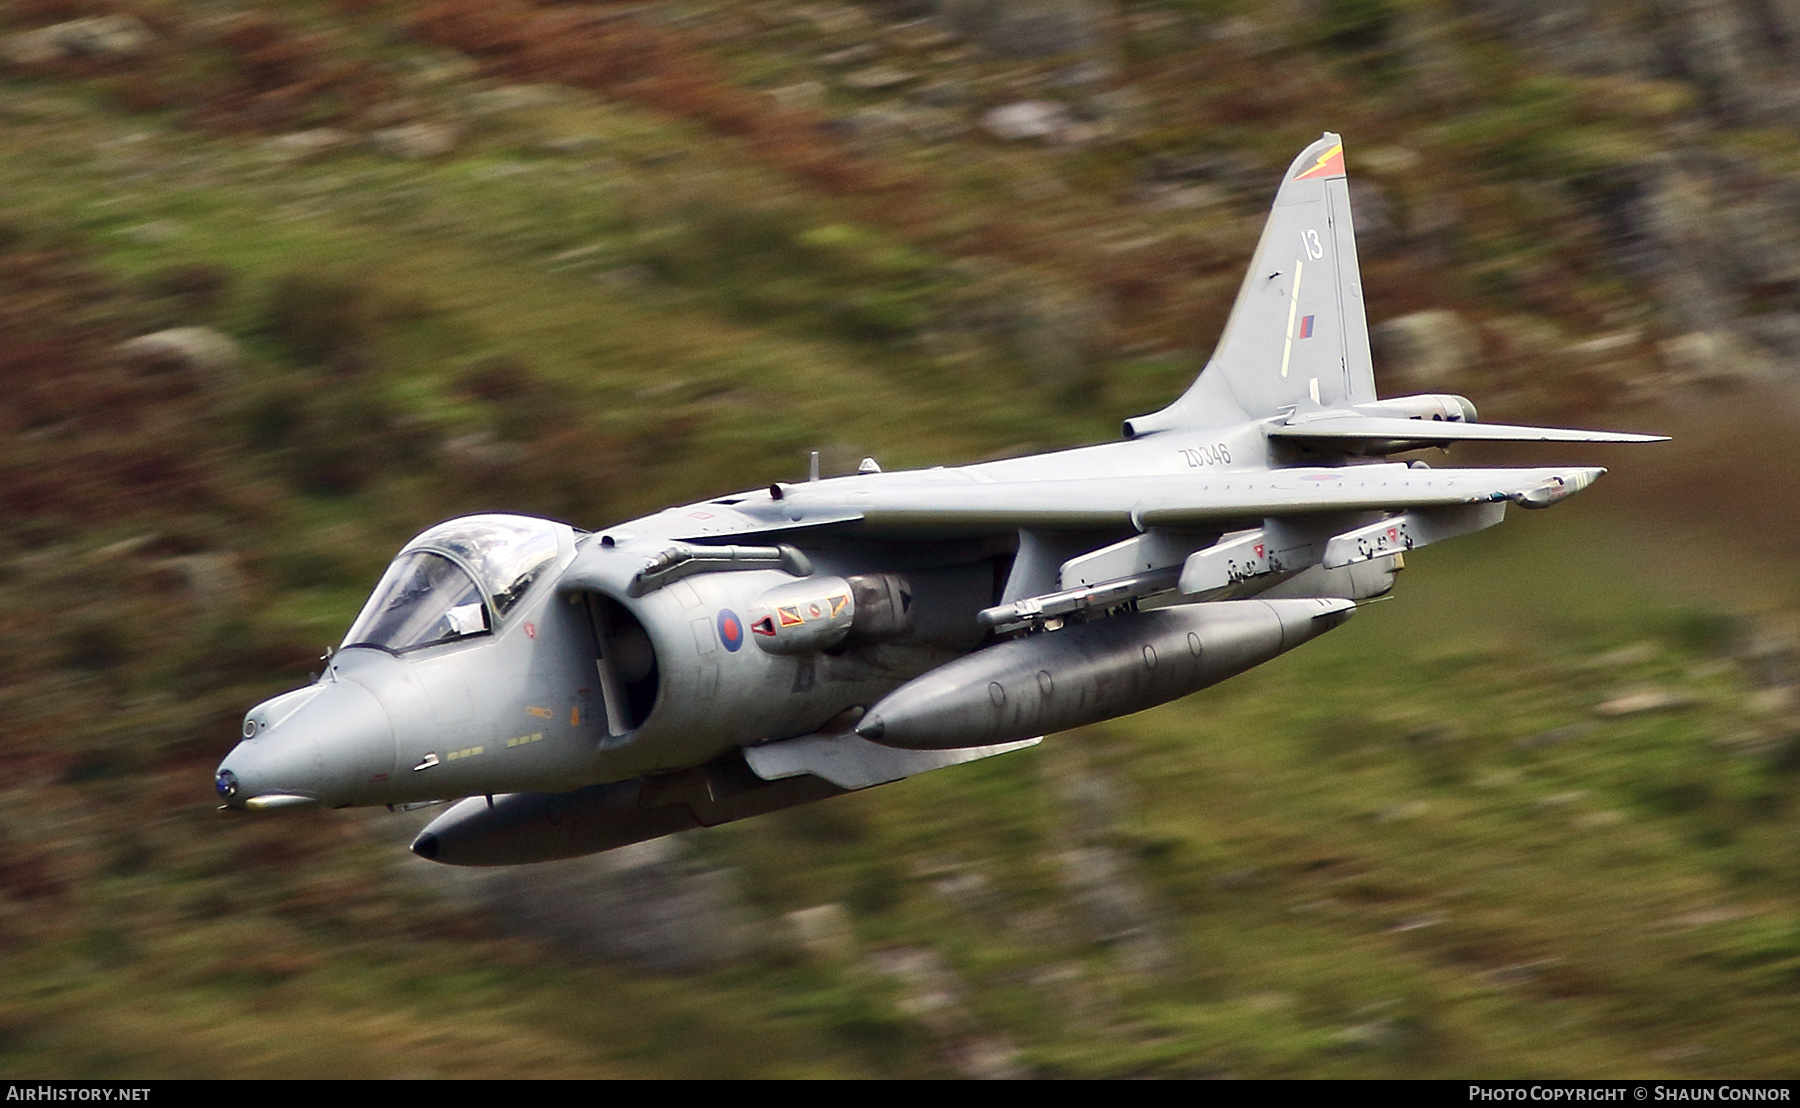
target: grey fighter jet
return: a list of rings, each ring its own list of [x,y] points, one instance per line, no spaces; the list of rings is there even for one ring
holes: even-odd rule
[[[548,520],[495,514],[456,519],[427,530],[402,549],[316,682],[254,707],[215,781],[226,810],[418,804],[457,800],[415,839],[414,852],[445,864],[504,865],[571,857],[808,802],[1027,747],[1052,733],[1162,704],[1259,665],[1345,622],[1359,601],[1388,592],[1405,551],[1498,524],[1509,504],[1541,509],[1585,488],[1604,472],[1590,467],[1447,469],[1387,456],[1464,441],[1638,443],[1652,436],[1484,424],[1462,396],[1376,397],[1340,138],[1326,133],[1289,167],[1215,354],[1189,390],[1166,409],[1125,421],[1122,442],[970,466],[887,473],[870,460],[853,476],[774,485],[679,507],[593,533]]]

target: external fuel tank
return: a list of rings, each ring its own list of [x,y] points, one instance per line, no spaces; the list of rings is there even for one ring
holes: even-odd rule
[[[998,643],[920,675],[874,704],[855,728],[860,736],[883,745],[914,749],[948,749],[1006,742],[1081,726],[1165,703],[1250,669],[1344,622],[1355,607],[1352,601],[1335,599],[1287,599],[1214,602],[1115,616]]]

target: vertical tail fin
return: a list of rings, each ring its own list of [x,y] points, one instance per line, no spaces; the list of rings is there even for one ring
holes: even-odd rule
[[[1126,421],[1126,434],[1131,437],[1162,430],[1200,428],[1268,417],[1283,410],[1342,407],[1375,400],[1372,365],[1341,139],[1327,132],[1297,157],[1284,176],[1251,264],[1212,358],[1192,387],[1168,409]]]

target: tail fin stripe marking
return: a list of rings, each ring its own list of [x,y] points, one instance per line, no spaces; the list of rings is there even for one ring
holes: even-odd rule
[[[1301,278],[1303,271],[1303,262],[1297,259],[1295,265],[1295,276],[1291,294],[1290,307],[1287,323],[1281,369],[1281,376],[1284,380],[1288,376],[1289,362],[1292,351],[1294,325],[1297,311]]]

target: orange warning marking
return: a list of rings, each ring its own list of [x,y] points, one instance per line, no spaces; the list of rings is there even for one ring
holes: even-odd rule
[[[1321,154],[1313,166],[1295,177],[1295,181],[1324,176],[1340,176],[1345,175],[1343,155],[1343,146],[1341,142]]]

